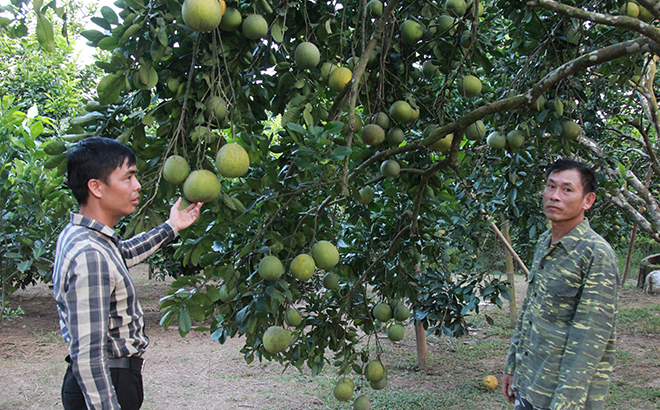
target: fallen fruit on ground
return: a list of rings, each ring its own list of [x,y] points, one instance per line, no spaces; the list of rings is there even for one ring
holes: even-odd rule
[[[397,161],[393,160],[385,160],[381,165],[380,170],[383,175],[387,177],[394,177],[399,175],[400,171],[400,166]]]
[[[175,185],[180,185],[185,181],[189,174],[189,167],[187,161],[181,156],[177,155],[173,155],[168,158],[165,162],[163,169],[163,178],[167,181]]]
[[[370,383],[371,381],[376,382],[382,380],[385,375],[384,369],[380,361],[376,360],[369,362],[365,370],[365,376]]]
[[[317,267],[321,269],[328,270],[335,266],[339,261],[339,253],[337,249],[333,244],[328,241],[323,240],[316,243],[312,246],[312,256],[315,262]]]
[[[189,174],[183,185],[183,192],[186,199],[192,203],[197,202],[202,202],[206,203],[211,202],[217,199],[221,192],[221,184],[216,175],[208,170],[196,170]]]
[[[290,270],[293,276],[300,280],[305,281],[309,280],[313,275],[316,268],[315,262],[312,256],[308,254],[300,254],[293,259],[290,265]]]
[[[248,153],[242,146],[236,143],[228,143],[221,147],[216,156],[216,165],[219,173],[223,176],[229,178],[237,178],[245,175],[249,169],[250,162]]]
[[[251,40],[257,40],[265,37],[268,32],[268,24],[264,17],[258,14],[251,14],[244,19],[242,23],[242,31],[245,37]]]
[[[277,256],[269,255],[264,257],[259,264],[258,270],[260,277],[266,280],[277,280],[284,273],[284,269],[283,265]]]
[[[219,25],[223,15],[223,8],[220,1],[216,0],[185,0],[182,5],[181,14],[184,22],[187,26],[196,31],[205,32],[212,31]]]
[[[279,326],[270,326],[264,334],[262,339],[263,341],[264,348],[270,353],[276,354],[285,351],[292,340],[292,334],[290,331],[283,328]]]
[[[484,377],[482,381],[482,386],[488,390],[493,390],[497,388],[498,386],[498,381],[496,377],[491,375],[487,375],[489,376]]]
[[[373,312],[374,317],[381,322],[385,322],[389,321],[392,317],[392,310],[391,306],[387,303],[379,303],[374,307]]]
[[[320,60],[320,53],[317,47],[313,43],[309,42],[304,42],[296,47],[294,58],[296,63],[300,68],[305,69],[310,69],[315,68],[319,64]]]

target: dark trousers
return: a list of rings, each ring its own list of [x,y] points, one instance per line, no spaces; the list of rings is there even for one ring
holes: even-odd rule
[[[513,410],[541,410],[535,407],[521,396],[518,394],[516,395],[515,404],[515,409]]]
[[[136,370],[120,368],[111,368],[110,371],[113,385],[120,405],[122,410],[139,410],[144,399],[142,376],[140,372]],[[63,406],[65,410],[87,410],[85,399],[80,387],[69,365],[65,374],[61,392]]]

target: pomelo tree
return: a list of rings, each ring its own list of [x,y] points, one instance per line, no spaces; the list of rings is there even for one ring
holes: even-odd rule
[[[144,193],[143,204],[126,231],[127,236],[160,223],[182,188],[161,177],[164,164],[174,154],[186,159],[191,171],[210,170],[222,184],[218,199],[206,204],[197,225],[186,231],[175,255],[188,264],[203,269],[201,274],[178,278],[161,303],[164,326],[176,322],[182,335],[194,329],[208,331],[214,341],[245,335],[245,361],[264,358],[311,369],[316,374],[329,362],[342,372],[362,374],[381,355],[358,342],[381,343],[373,334],[386,325],[374,318],[373,307],[379,303],[412,305],[415,319],[436,334],[461,335],[466,331],[465,317],[485,300],[500,304],[506,293],[505,283],[488,275],[495,267],[473,255],[483,246],[488,217],[512,221],[518,251],[527,258],[539,233],[545,228],[539,197],[544,167],[559,156],[572,155],[594,162],[604,181],[604,200],[592,219],[595,226],[613,234],[612,213],[630,216],[652,237],[658,239],[654,196],[636,183],[650,166],[657,168],[654,149],[658,109],[652,91],[660,37],[652,1],[638,1],[649,17],[620,16],[618,2],[488,1],[411,2],[392,0],[382,8],[357,1],[309,2],[238,1],[225,6],[232,20],[211,30],[196,31],[182,21],[182,3],[176,0],[117,0],[118,13],[102,7],[97,29],[83,32],[90,45],[107,51],[112,57],[96,64],[106,73],[97,86],[98,102],[87,114],[72,121],[71,135],[98,134],[124,141],[137,153]],[[326,240],[338,249],[339,263],[305,281],[291,275],[290,262],[300,254],[313,254],[314,245]],[[222,177],[218,170],[218,150],[229,142],[241,145],[249,156],[249,170],[243,177]],[[264,349],[263,334],[271,326],[283,326],[293,333],[285,351]],[[283,263],[285,274],[271,280],[260,277],[260,262],[270,255]],[[383,116],[404,133],[404,140],[384,138],[374,126],[365,142],[362,125],[375,124],[388,134]],[[285,313],[295,305],[304,320],[295,326],[285,324]],[[503,135],[504,146],[491,146],[485,136],[496,131]],[[480,120],[477,132],[465,139],[466,129]],[[310,43],[309,50],[296,60],[297,47]],[[374,193],[368,202],[360,192],[367,186]],[[205,184],[195,184],[196,191],[205,191]]]

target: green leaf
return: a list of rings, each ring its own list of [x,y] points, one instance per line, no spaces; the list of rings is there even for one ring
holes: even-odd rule
[[[93,45],[97,45],[99,41],[107,36],[103,33],[97,30],[84,30],[80,32],[80,35],[90,41]]]
[[[107,30],[111,30],[111,26],[109,22],[102,18],[98,17],[93,17],[89,20],[91,21],[97,25]]]
[[[344,146],[339,146],[341,147],[337,147],[332,151],[331,156],[341,160],[348,156],[353,152],[351,148]]]
[[[190,314],[188,310],[185,306],[181,306],[180,309],[178,319],[178,327],[180,332],[183,332],[183,334],[190,332],[192,322]]]
[[[100,11],[104,19],[110,24],[115,25],[119,24],[118,18],[116,14],[113,9],[107,6],[103,6]]]
[[[286,124],[286,128],[292,131],[302,135],[305,135],[306,133],[305,129],[299,124],[291,122],[287,123]]]
[[[108,51],[114,50],[117,46],[118,42],[117,38],[113,37],[105,37],[99,41],[97,45],[100,49]]]
[[[36,32],[37,38],[39,43],[43,49],[49,52],[55,52],[55,47],[54,34],[52,24],[45,16],[39,14],[37,17]]]

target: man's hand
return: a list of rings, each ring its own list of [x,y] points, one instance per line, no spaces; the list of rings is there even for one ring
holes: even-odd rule
[[[170,211],[170,220],[176,227],[178,231],[182,230],[190,226],[198,217],[200,213],[200,210],[203,204],[202,202],[193,203],[183,210],[179,210],[179,206],[181,205],[182,199],[181,196],[171,208]]]
[[[504,396],[506,401],[511,404],[514,404],[515,398],[515,393],[512,388],[513,374],[503,374],[501,378],[501,382],[502,392]]]

